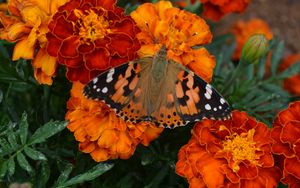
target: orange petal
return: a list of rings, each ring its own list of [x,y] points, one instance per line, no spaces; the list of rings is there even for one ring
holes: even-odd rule
[[[90,153],[91,157],[97,162],[105,161],[109,159],[110,157],[110,156],[107,150],[106,149],[98,148],[96,149]]]
[[[34,55],[34,50],[35,50],[34,46],[34,42],[28,38],[26,38],[16,43],[13,54],[13,56],[12,60],[15,61],[21,58],[28,59],[33,59]]]
[[[43,48],[39,50],[38,53],[33,61],[33,67],[36,68],[41,68],[42,72],[49,76],[53,76],[56,71],[57,65],[56,58],[49,55],[46,51],[47,50]]]

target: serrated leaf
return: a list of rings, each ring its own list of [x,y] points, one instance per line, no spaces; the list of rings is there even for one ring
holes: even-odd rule
[[[30,165],[23,154],[19,152],[17,155],[17,160],[21,168],[25,170],[30,173],[31,172],[33,171],[32,167]]]
[[[19,124],[20,137],[22,145],[23,144],[25,144],[27,140],[28,130],[27,114],[25,113],[23,113]]]
[[[8,169],[7,170],[9,175],[12,176],[15,172],[15,163],[14,158],[10,158],[8,161]]]
[[[52,187],[56,187],[55,188],[59,185],[63,184],[68,178],[71,172],[72,172],[73,166],[72,164],[67,164],[62,172],[55,183]]]
[[[55,121],[53,122],[49,122],[44,125],[35,131],[35,132],[31,137],[29,140],[28,144],[34,144],[43,142],[48,138],[56,134],[61,131],[67,126],[67,122],[63,121],[64,122]]]
[[[5,161],[1,163],[0,168],[0,177],[4,177],[6,175],[8,167],[8,161]]]
[[[1,138],[0,141],[1,151],[1,155],[6,155],[10,153],[12,151],[8,142],[3,138]]]
[[[74,185],[85,182],[86,181],[90,181],[96,178],[106,172],[110,170],[114,165],[112,164],[106,164],[100,163],[85,173],[83,174],[78,175],[75,177],[67,181],[62,184],[58,185],[57,188],[61,188],[66,187],[73,185]]]
[[[9,134],[8,137],[8,141],[10,145],[12,150],[17,150],[18,146],[15,134],[13,132]]]
[[[298,62],[293,64],[285,70],[278,75],[276,76],[280,79],[284,79],[292,76],[296,74],[300,73],[300,61]]]
[[[267,60],[267,58],[268,57],[264,56],[261,58],[260,59],[258,63],[258,67],[256,73],[258,79],[260,80],[264,77],[265,73],[265,69]]]
[[[283,55],[284,49],[284,41],[280,41],[275,48],[272,53],[271,62],[271,71],[272,75],[275,75],[279,64],[281,59]]]
[[[34,149],[29,147],[25,147],[24,150],[26,155],[32,159],[35,160],[47,160],[46,156],[42,153]]]
[[[38,170],[37,175],[36,186],[34,187],[46,187],[46,183],[47,183],[50,177],[50,168],[47,162],[42,162]]]

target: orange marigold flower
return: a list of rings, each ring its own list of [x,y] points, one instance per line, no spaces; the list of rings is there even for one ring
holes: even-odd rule
[[[238,21],[237,23],[232,26],[232,33],[235,35],[236,39],[237,46],[232,58],[234,59],[232,60],[239,60],[241,55],[242,49],[247,40],[253,35],[256,34],[263,34],[269,40],[273,39],[273,35],[267,23],[264,21],[260,19],[254,18],[256,19],[252,19],[247,22],[242,21]]]
[[[36,79],[39,83],[52,85],[52,78],[55,74],[57,65],[55,58],[48,55],[45,50],[45,47],[47,43],[46,34],[48,30],[48,26],[47,25],[53,13],[55,13],[59,6],[63,5],[68,0],[55,0],[49,1],[38,0],[40,1],[32,0],[10,0],[7,6],[9,14],[8,16],[4,11],[0,12],[0,22],[2,26],[0,29],[0,39],[9,41],[10,42],[16,42],[13,54],[13,61],[17,60],[21,58],[33,60],[32,64],[34,69],[34,75]]]
[[[74,132],[75,139],[80,143],[79,148],[82,152],[90,154],[94,160],[98,162],[117,158],[126,159],[132,156],[138,144],[142,144],[148,146],[150,142],[158,137],[163,130],[163,128],[156,127],[155,125],[148,123],[144,123],[134,124],[124,121],[116,116],[115,113],[102,102],[90,100],[85,98],[82,93],[84,85],[78,82],[74,82],[71,92],[71,97],[67,104],[68,111],[65,118],[69,121],[68,129],[72,132]]]
[[[296,101],[298,102],[291,103],[288,108],[278,113],[278,114],[273,124],[273,128],[271,134],[272,138],[274,139],[274,143],[272,146],[272,150],[274,154],[279,155],[279,162],[282,163],[283,177],[282,182],[289,185],[289,187],[294,188],[299,187],[300,183],[300,101]]]
[[[139,40],[135,37],[140,30],[129,16],[125,16],[123,9],[115,6],[116,0],[97,0],[93,1],[79,0],[73,0],[60,7],[58,12],[54,15],[52,20],[49,25],[50,32],[46,35],[49,41],[47,48],[48,53],[53,56],[58,58],[59,63],[67,66],[67,78],[72,81],[79,81],[82,83],[86,83],[91,79],[103,71],[109,68],[134,59],[136,56],[136,52],[140,47]]]
[[[201,46],[211,42],[212,36],[208,26],[204,20],[196,15],[186,11],[181,10],[172,6],[172,4],[168,1],[160,1],[154,4],[150,3],[143,4],[130,14],[135,21],[142,32],[137,35],[137,37],[140,41],[142,46],[138,53],[140,57],[148,56],[152,56],[160,49],[162,45],[166,45],[168,58],[175,60],[177,62],[189,67],[193,70],[200,76],[207,81],[210,81],[212,76],[215,64],[215,60],[213,56],[209,54],[205,48],[193,49],[192,46]],[[202,67],[200,68],[195,67]]]
[[[291,76],[291,77],[284,80],[283,85],[284,89],[285,89],[291,93],[295,95],[300,96],[300,74],[296,74],[298,75]],[[279,67],[279,71],[283,71],[289,67],[293,64],[299,62],[300,62],[300,53],[295,54],[291,55],[290,55],[285,58],[282,62]]]
[[[232,115],[232,119],[224,121],[209,120],[207,119],[196,124],[192,131],[192,137],[188,143],[179,150],[178,157],[178,161],[176,165],[176,171],[179,175],[187,178],[191,188],[210,187],[240,187],[245,188],[249,187],[266,188],[274,188],[278,183],[281,176],[279,168],[274,167],[274,162],[271,151],[271,146],[272,140],[270,136],[270,131],[266,125],[247,115],[245,112],[233,111]]]
[[[201,1],[203,5],[203,16],[216,22],[220,20],[221,18],[230,13],[242,13],[247,7],[251,0],[201,0]]]

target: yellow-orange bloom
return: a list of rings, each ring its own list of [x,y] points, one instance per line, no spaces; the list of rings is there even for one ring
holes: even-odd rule
[[[241,21],[239,21],[232,26],[232,33],[235,35],[237,44],[236,49],[233,55],[233,60],[239,60],[241,55],[242,49],[244,45],[249,38],[250,37],[255,34],[263,34],[269,40],[271,40],[273,37],[271,30],[266,22],[260,19],[254,18],[256,19],[252,19],[247,22]]]
[[[156,4],[148,3],[143,4],[130,14],[135,21],[142,32],[136,35],[140,41],[142,46],[138,53],[140,57],[149,56],[153,56],[162,45],[166,45],[167,48],[168,58],[175,60],[177,62],[189,67],[205,80],[210,82],[215,64],[215,58],[208,53],[206,49],[202,47],[197,49],[193,49],[194,46],[201,46],[210,43],[212,39],[212,35],[209,29],[209,27],[203,19],[192,13],[172,7],[172,4],[168,1],[160,1]]]
[[[299,74],[292,76],[284,80],[283,85],[284,89],[295,95],[300,96],[300,74]],[[284,59],[280,65],[279,68],[280,73],[282,71],[283,71],[289,67],[293,64],[300,62],[300,53],[298,53],[296,54],[290,55],[285,58]]]
[[[10,0],[7,6],[8,8],[9,16],[4,12],[0,12],[0,20],[2,27],[0,30],[0,39],[9,41],[10,42],[16,42],[13,54],[13,61],[17,60],[21,58],[32,60],[32,64],[34,69],[34,74],[36,79],[39,83],[48,84],[52,84],[52,78],[56,71],[57,64],[55,58],[48,55],[44,49],[47,43],[46,34],[48,30],[48,23],[52,16],[54,12],[55,13],[59,6],[63,5],[68,0],[55,0],[49,1],[37,0]]]
[[[271,151],[271,146],[272,140],[270,136],[270,131],[266,125],[247,115],[245,112],[233,111],[232,115],[232,119],[224,121],[209,120],[207,119],[196,124],[192,131],[192,137],[188,143],[179,150],[178,157],[178,161],[176,165],[176,173],[181,176],[186,177],[190,184],[190,188],[213,187],[260,188],[274,188],[279,182],[281,175],[279,168],[274,167],[274,162]]]
[[[127,159],[132,156],[138,144],[142,144],[148,146],[150,142],[158,137],[163,130],[163,128],[156,127],[155,125],[148,123],[144,123],[134,124],[124,121],[116,116],[115,113],[102,102],[90,100],[85,98],[82,93],[83,85],[78,82],[74,82],[71,92],[71,97],[67,104],[68,111],[65,118],[69,121],[68,129],[72,132],[74,132],[75,139],[80,143],[79,148],[82,152],[90,154],[94,160],[98,162],[116,158]]]

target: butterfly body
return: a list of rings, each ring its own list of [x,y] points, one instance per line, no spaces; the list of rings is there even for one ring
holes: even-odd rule
[[[126,121],[134,122],[149,121],[164,127],[171,128],[184,125],[191,121],[198,121],[204,118],[227,119],[230,115],[230,110],[228,105],[222,97],[207,83],[188,69],[182,65],[166,58],[166,50],[164,47],[153,57],[148,57],[133,61],[111,69],[101,74],[88,83],[84,89],[84,94],[89,98],[103,101],[116,110],[116,114]]]

